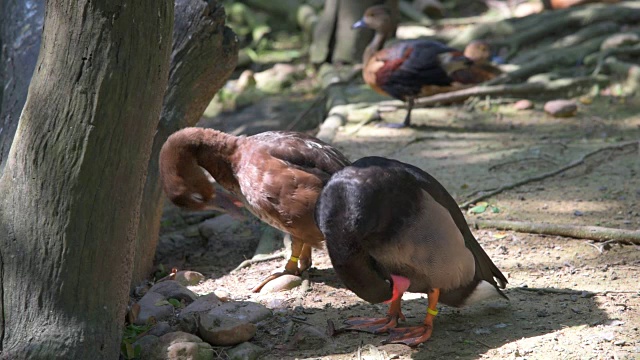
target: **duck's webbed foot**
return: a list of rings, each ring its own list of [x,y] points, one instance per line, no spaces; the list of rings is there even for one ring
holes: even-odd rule
[[[428,340],[431,336],[433,329],[432,325],[426,325],[411,327],[407,327],[390,329],[390,334],[388,338],[382,342],[385,344],[393,343],[397,343],[404,344],[410,346],[416,346]]]
[[[398,325],[398,319],[400,318],[404,320],[404,314],[394,315],[388,314],[386,317],[382,318],[356,317],[347,319],[344,323],[349,325],[342,330],[361,331],[376,334],[385,333],[394,328]]]

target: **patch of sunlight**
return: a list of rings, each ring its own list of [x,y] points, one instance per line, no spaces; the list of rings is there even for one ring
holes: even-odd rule
[[[533,211],[543,211],[548,214],[551,213],[557,215],[569,215],[574,216],[576,209],[579,209],[583,214],[588,215],[588,213],[609,211],[613,208],[617,208],[619,204],[615,201],[595,200],[586,200],[582,199],[570,200],[551,200],[532,198],[527,199],[526,209]],[[499,200],[501,206],[506,207],[519,208],[522,212],[522,201],[517,199],[514,194],[514,198]]]
[[[413,39],[421,37],[433,36],[436,35],[436,31],[430,28],[424,26],[418,25],[400,25],[397,29],[396,34],[396,38],[401,39]]]

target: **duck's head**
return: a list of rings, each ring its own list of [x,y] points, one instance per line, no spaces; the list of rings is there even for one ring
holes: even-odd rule
[[[232,213],[242,206],[231,195],[221,188],[217,192],[214,186],[215,182],[212,176],[203,168],[199,164],[195,155],[198,147],[185,140],[194,135],[189,133],[189,128],[170,136],[165,143],[160,151],[159,166],[161,183],[164,191],[171,202],[180,207],[190,210],[217,210]]]
[[[383,5],[377,5],[368,8],[365,12],[362,18],[352,25],[352,29],[356,29],[367,28],[387,33],[393,30],[393,22],[391,10],[387,6]]]
[[[489,62],[492,56],[491,51],[489,44],[486,41],[480,40],[474,40],[469,43],[465,48],[463,55],[477,63],[484,63]]]
[[[213,185],[202,168],[196,164],[194,159],[174,162],[168,158],[172,155],[165,151],[161,151],[160,164],[160,170],[162,185],[165,192],[170,201],[179,207],[191,210],[203,210],[207,209],[208,205],[216,196]]]

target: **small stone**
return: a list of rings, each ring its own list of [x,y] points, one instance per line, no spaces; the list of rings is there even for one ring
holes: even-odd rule
[[[223,302],[226,302],[231,300],[231,296],[229,292],[225,290],[221,289],[217,289],[212,292]]]
[[[614,345],[619,346],[623,346],[627,343],[626,342],[625,340],[618,340],[614,342]]]
[[[534,105],[532,101],[524,99],[523,99],[514,103],[513,106],[514,109],[519,111],[533,109],[534,107]]]
[[[545,310],[539,310],[541,311],[537,311],[536,316],[539,317],[545,317],[549,316],[549,313]]]
[[[236,220],[231,216],[227,214],[223,214],[207,220],[201,223],[198,228],[201,235],[209,239],[213,238],[215,239],[219,234],[227,232],[233,233],[235,231],[241,226],[241,222]]]
[[[193,302],[198,296],[190,290],[185,287],[178,282],[174,280],[167,280],[155,284],[149,291],[157,293],[163,295],[166,299],[173,298],[179,300],[183,300],[188,304]]]
[[[577,112],[577,106],[574,100],[552,100],[545,103],[544,107],[544,111],[552,116],[557,117],[570,117],[574,116]]]
[[[542,2],[538,3],[539,2],[525,2],[517,5],[513,13],[513,17],[523,17],[528,16],[539,13],[539,12],[543,11],[543,6]]]
[[[134,324],[141,325],[146,324],[149,319],[153,317],[157,321],[165,320],[173,316],[174,312],[174,307],[166,301],[166,299],[163,295],[149,291],[137,303],[140,307],[140,312]]]
[[[230,360],[254,360],[259,358],[261,354],[267,350],[249,342],[246,342],[229,349],[226,352]]]
[[[601,333],[600,334],[600,338],[601,338],[606,341],[613,341],[615,338],[615,334],[612,332],[603,332]]]
[[[157,323],[148,331],[147,335],[153,335],[157,337],[159,337],[171,332],[171,327],[168,322],[164,321],[161,321]]]
[[[580,210],[575,210],[574,212],[574,216],[582,216],[584,215],[583,212],[579,211]]]
[[[198,337],[189,333],[179,332],[171,332],[160,337],[158,342],[151,349],[148,354],[142,353],[144,359],[181,360],[210,360],[214,359],[214,352],[210,344],[205,343]]]
[[[286,307],[287,305],[286,301],[284,299],[280,299],[276,298],[277,299],[272,299],[267,302],[266,307],[273,310],[274,309],[281,309]]]
[[[206,295],[205,295],[198,298],[180,312],[180,317],[184,316],[191,313],[202,313],[210,311],[210,310],[219,306],[222,304],[222,301],[217,297],[215,293],[211,293]]]
[[[184,286],[192,286],[197,284],[204,280],[204,275],[198,272],[192,271],[178,271],[175,276],[175,280],[179,283]]]
[[[199,317],[198,330],[201,337],[210,344],[217,346],[224,346],[235,345],[249,340],[256,334],[257,326],[249,322],[223,315],[201,314]]]
[[[621,326],[625,324],[625,322],[620,320],[612,320],[608,322],[605,324],[608,326]]]
[[[582,312],[579,308],[573,307],[571,307],[571,311],[577,314],[582,314]]]
[[[477,328],[472,331],[477,335],[491,334],[491,330],[487,328]]]
[[[134,349],[137,347],[140,347],[140,351],[139,349],[140,354],[145,354],[150,352],[153,347],[157,344],[159,340],[158,336],[148,334],[140,338],[133,343]]]
[[[147,281],[143,282],[145,283],[139,285],[135,287],[134,291],[134,295],[137,297],[141,297],[140,298],[145,295],[147,291],[151,288],[152,285]]]
[[[495,328],[505,328],[509,325],[508,324],[502,323],[497,323],[499,324],[495,324],[494,327]]]
[[[265,307],[264,305],[247,301],[234,301],[230,302],[224,303],[217,307],[212,309],[208,314],[215,316],[228,316],[242,321],[246,321],[255,324],[272,316],[272,311]]]
[[[261,289],[261,293],[273,293],[281,291],[285,291],[290,290],[296,287],[301,285],[303,279],[299,276],[287,274],[274,279],[269,282]]]

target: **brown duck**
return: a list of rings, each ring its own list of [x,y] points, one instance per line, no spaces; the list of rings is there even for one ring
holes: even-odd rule
[[[253,290],[257,292],[269,281],[285,273],[298,274],[312,266],[311,248],[321,246],[323,237],[314,220],[315,205],[322,188],[333,173],[350,164],[349,160],[333,147],[311,136],[302,133],[271,131],[247,137],[235,136],[211,129],[197,128],[186,128],[171,135],[163,146],[160,153],[160,174],[164,190],[171,201],[181,207],[194,210],[205,209],[217,200],[214,188],[201,168],[210,173],[219,185],[241,200],[247,209],[263,221],[291,235],[292,239],[291,257],[287,263],[284,272],[272,274]]]
[[[326,185],[317,203],[316,220],[324,236],[334,270],[347,287],[362,299],[372,303],[391,303],[386,318],[348,318],[346,329],[378,333],[391,332],[387,342],[415,346],[429,339],[432,333],[438,302],[453,306],[463,306],[495,296],[506,297],[500,289],[506,286],[507,280],[476,241],[454,199],[438,181],[417,167],[397,161],[378,157],[365,157],[337,172]],[[427,314],[422,325],[396,329],[399,319],[404,319],[401,309],[401,296],[406,291],[428,294]]]
[[[416,98],[447,92],[464,88],[466,84],[473,84],[486,80],[486,74],[475,74],[479,70],[472,67],[473,61],[465,56],[462,52],[436,41],[419,39],[398,42],[383,48],[386,41],[393,30],[394,25],[390,9],[384,5],[377,5],[368,8],[362,18],[351,27],[355,29],[368,28],[375,30],[375,35],[363,54],[363,68],[362,72],[364,81],[377,92],[407,102],[407,113],[403,123],[399,124],[383,124],[382,126],[397,128],[411,126],[411,112]]]

